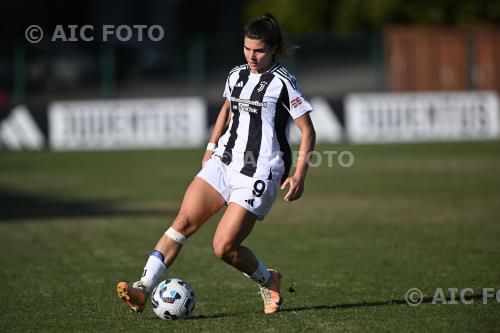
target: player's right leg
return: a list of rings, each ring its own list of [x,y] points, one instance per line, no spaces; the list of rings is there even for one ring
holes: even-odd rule
[[[160,239],[147,262],[141,279],[130,286],[125,282],[118,283],[117,288],[118,297],[127,302],[131,310],[138,312],[143,312],[148,297],[160,277],[164,274],[166,270],[174,261],[181,249],[185,241],[194,233],[211,217],[225,205],[225,200],[210,184],[201,178],[195,177],[185,193],[181,207],[177,216],[174,220],[171,226]]]

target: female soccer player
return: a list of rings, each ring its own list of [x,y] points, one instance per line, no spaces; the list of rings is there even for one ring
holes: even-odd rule
[[[241,245],[251,231],[257,220],[262,220],[268,213],[277,195],[279,184],[282,190],[289,186],[284,201],[292,201],[300,198],[303,192],[307,168],[306,155],[314,149],[315,133],[309,114],[312,108],[303,96],[297,81],[276,59],[284,52],[283,39],[279,25],[273,15],[267,14],[245,26],[243,52],[247,63],[232,69],[229,73],[223,95],[225,101],[219,114],[202,162],[202,168],[187,189],[180,209],[170,228],[161,237],[146,263],[141,279],[130,286],[124,282],[117,283],[118,297],[126,302],[133,311],[142,312],[150,293],[160,278],[172,264],[186,241],[194,233],[211,217],[227,204],[225,212],[219,223],[213,239],[213,247],[216,256],[237,269],[259,284],[266,314],[279,311],[282,300],[280,293],[281,274],[276,270],[267,268],[249,248]],[[298,160],[294,175],[288,178],[291,163],[291,151],[288,141],[290,116],[294,121],[302,135]]]

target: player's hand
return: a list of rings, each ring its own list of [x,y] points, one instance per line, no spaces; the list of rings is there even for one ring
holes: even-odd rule
[[[212,155],[213,151],[211,150],[206,150],[206,151],[203,157],[202,162],[201,161],[202,167],[203,167],[205,163]]]
[[[292,177],[287,178],[284,182],[281,187],[281,190],[285,189],[288,185],[290,187],[287,193],[284,198],[285,201],[292,201],[296,200],[300,198],[304,190],[304,179],[296,176],[292,176]]]

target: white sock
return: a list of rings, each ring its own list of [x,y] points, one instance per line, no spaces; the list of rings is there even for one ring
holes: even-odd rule
[[[257,269],[250,275],[244,273],[244,275],[250,278],[257,283],[262,286],[266,285],[269,281],[271,277],[271,273],[270,273],[265,265],[259,260],[259,263]]]
[[[163,255],[159,256],[156,252],[158,251],[153,251],[148,260],[144,268],[143,277],[142,275],[141,280],[147,291],[149,292],[153,289],[157,282],[160,277],[166,272],[167,268],[164,263],[162,259]]]

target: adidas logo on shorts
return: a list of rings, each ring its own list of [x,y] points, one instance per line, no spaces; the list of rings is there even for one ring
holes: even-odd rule
[[[249,205],[253,207],[254,201],[254,199],[248,199],[244,201],[249,204]]]

